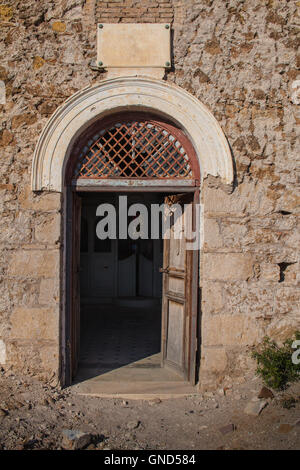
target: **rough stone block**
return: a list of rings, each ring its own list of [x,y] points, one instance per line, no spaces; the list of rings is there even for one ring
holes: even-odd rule
[[[41,370],[46,371],[48,371],[58,373],[59,369],[59,348],[58,337],[56,337],[56,341],[57,342],[52,345],[46,345],[44,344],[40,346],[39,350],[39,354],[41,362]]]
[[[274,309],[274,293],[273,289],[277,288],[277,284],[267,285],[266,287],[265,283],[255,281],[251,282],[243,281],[245,282],[233,284],[229,283],[224,283],[224,287],[226,303],[226,313],[235,315],[239,314],[248,316],[252,314],[255,318],[260,317],[269,317],[273,315]]]
[[[251,254],[247,253],[204,253],[202,268],[207,280],[236,281],[247,280],[253,276],[253,268],[254,262]]]
[[[269,403],[265,400],[255,400],[257,401],[252,401],[247,404],[244,410],[245,414],[247,414],[253,416],[259,416],[259,415],[262,411],[268,404]]]
[[[11,324],[10,338],[19,339],[52,340],[56,341],[59,336],[59,330],[58,311],[50,308],[19,308],[15,308],[10,316]]]
[[[1,243],[6,244],[19,244],[27,242],[28,244],[31,240],[30,217],[28,213],[20,211],[16,217],[13,217],[12,214],[7,217],[2,217],[0,220],[0,237]]]
[[[204,348],[202,352],[201,366],[202,370],[210,371],[208,372],[212,373],[217,372],[222,372],[226,370],[228,361],[226,350],[222,348]]]
[[[204,183],[202,194],[202,201],[204,205],[204,209],[205,213],[216,216],[244,216],[250,214],[258,214],[263,215],[273,210],[275,204],[273,200],[266,197],[266,190],[264,182],[260,181],[259,183],[246,181],[241,184],[230,194],[226,193],[221,187],[217,187],[219,181],[215,181],[216,187],[212,187],[211,181]]]
[[[233,203],[234,196],[226,193],[219,188],[211,188],[206,184],[204,184],[202,195],[202,200],[204,205],[204,209],[205,213],[211,213],[217,215],[224,214],[228,214],[232,215],[236,212],[243,212],[244,208],[243,205],[237,205]]]
[[[216,312],[220,311],[224,306],[224,291],[222,283],[214,281],[205,282],[204,280],[202,288],[202,293],[201,297],[202,301],[202,309],[203,313],[207,313]]]
[[[280,276],[280,269],[278,265],[279,264],[266,263],[262,263],[260,267],[260,278],[267,281],[279,282]]]
[[[59,286],[58,284],[59,280],[58,278],[56,279],[42,279],[40,284],[39,299],[39,304],[44,305],[50,305],[59,301]]]
[[[7,364],[11,366],[25,374],[29,371],[40,377],[43,380],[50,380],[53,376],[54,373],[57,377],[59,370],[58,358],[59,352],[58,337],[55,342],[50,342],[49,340],[29,339],[16,339],[12,338],[7,340]]]
[[[284,274],[284,282],[286,283],[293,284],[297,284],[300,279],[300,276],[299,263],[295,263],[290,265],[285,269]]]
[[[293,315],[287,315],[283,318],[279,318],[275,321],[267,328],[266,333],[269,336],[274,340],[279,343],[284,341],[287,339],[292,338],[297,330],[300,331],[300,326],[299,311]]]
[[[59,275],[59,250],[31,250],[25,251],[19,250],[14,252],[13,252],[9,262],[8,271],[9,275],[21,277],[51,277],[56,274]]]
[[[89,433],[85,433],[77,430],[63,430],[63,432],[62,447],[67,450],[78,450],[82,449],[87,446],[90,442],[91,440],[91,436]]]
[[[217,248],[223,247],[223,243],[222,238],[220,234],[220,228],[217,220],[216,219],[206,218],[204,221],[204,232],[203,245],[204,249]]]
[[[39,211],[48,212],[49,211],[60,210],[61,206],[61,194],[53,192],[50,193],[44,192],[40,194],[34,194],[29,186],[25,186],[20,193],[19,198],[19,202],[21,207],[26,209],[30,209]]]
[[[239,315],[233,315],[218,314],[214,315],[205,315],[202,320],[203,342],[204,346],[218,346],[222,345],[227,346],[232,346],[253,345],[261,338],[263,334],[259,325],[254,317]]]
[[[266,399],[270,398],[273,399],[274,397],[274,396],[273,392],[269,389],[267,387],[263,386],[258,395],[258,398],[261,399]]]
[[[61,224],[61,219],[60,214],[48,214],[40,218],[36,219],[37,225],[35,228],[35,240],[41,243],[50,244],[57,244],[60,238]]]
[[[246,245],[247,246],[246,240],[248,229],[247,224],[243,220],[234,218],[235,219],[229,218],[225,218],[227,219],[222,219],[221,223],[221,230],[223,242],[224,247],[236,247],[240,248]]]

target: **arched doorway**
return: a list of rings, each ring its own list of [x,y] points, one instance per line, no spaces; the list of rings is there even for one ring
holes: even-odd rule
[[[178,128],[192,146],[198,166],[201,170],[200,181],[210,175],[220,178],[220,182],[226,185],[232,185],[234,173],[230,148],[219,124],[207,108],[201,102],[181,88],[162,81],[144,77],[123,77],[103,81],[76,93],[57,109],[44,128],[35,149],[32,167],[32,191],[51,191],[61,193],[63,197],[61,211],[62,230],[61,271],[56,273],[57,282],[60,282],[60,324],[57,334],[60,339],[61,384],[68,384],[71,380],[71,372],[70,311],[71,301],[68,289],[71,281],[71,273],[74,268],[71,254],[73,245],[71,239],[73,215],[77,213],[73,201],[76,185],[65,185],[69,159],[75,143],[95,122],[126,111],[135,112],[140,111],[153,113],[156,120],[166,121]],[[103,194],[114,189],[114,193],[130,189],[131,193],[144,192],[147,188],[151,193],[159,190],[163,194],[179,194],[196,193],[193,178],[186,178],[183,183],[178,177],[168,182],[168,179],[153,178],[151,186],[147,186],[148,178],[140,179],[137,186],[123,178],[114,178],[108,189],[106,180],[98,179],[94,188],[89,180],[89,190],[101,188]]]
[[[188,251],[185,236],[179,237],[175,227],[196,217],[195,209],[198,200],[200,180],[200,169],[194,148],[181,128],[166,118],[142,111],[116,113],[94,122],[74,141],[66,169],[67,206],[68,218],[67,226],[69,253],[66,269],[67,275],[66,293],[69,300],[67,311],[67,342],[70,346],[70,356],[67,364],[69,380],[83,380],[95,376],[107,375],[119,381],[124,368],[130,368],[130,376],[137,380],[155,369],[154,380],[158,380],[157,369],[169,368],[159,376],[185,380],[194,384],[196,379],[198,273],[199,247]],[[164,240],[162,231],[157,232],[157,227],[164,222],[165,203],[180,210],[180,216],[170,215],[170,230]],[[115,216],[114,229],[106,238],[100,238],[97,227],[102,224],[104,214]],[[139,225],[138,235],[130,237],[130,227],[145,209],[146,217]],[[158,208],[160,212],[156,227],[154,213]],[[121,221],[127,211],[125,226]],[[134,215],[130,212],[135,206],[137,211]],[[142,224],[147,226],[146,232],[141,229]],[[110,215],[108,204],[113,208]]]

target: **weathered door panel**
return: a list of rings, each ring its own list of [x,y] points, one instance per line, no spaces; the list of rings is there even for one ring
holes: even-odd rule
[[[162,364],[171,368],[181,375],[185,380],[195,383],[197,319],[198,277],[198,250],[189,250],[183,231],[188,216],[195,217],[195,196],[185,194],[164,199],[166,204],[179,204],[182,209],[182,215],[172,219],[169,235],[164,241],[163,284],[162,327]]]

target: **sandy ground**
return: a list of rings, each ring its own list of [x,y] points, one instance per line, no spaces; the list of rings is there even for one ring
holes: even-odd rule
[[[227,390],[225,396],[222,388],[216,392],[176,399],[163,400],[155,399],[148,401],[137,400],[107,399],[77,395],[72,388],[62,389],[43,384],[32,378],[17,376],[10,371],[1,370],[0,378],[0,449],[62,449],[63,430],[69,429],[90,433],[91,439],[87,449],[112,450],[158,450],[245,449],[300,449],[300,383],[291,387],[284,393],[276,394],[274,399],[268,399],[268,403],[259,416],[248,416],[244,411],[247,404],[257,396],[261,388],[261,383],[257,378]],[[296,400],[292,408],[288,409],[283,406],[282,400],[292,397]]]

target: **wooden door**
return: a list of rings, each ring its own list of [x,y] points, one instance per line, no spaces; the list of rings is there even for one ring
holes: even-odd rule
[[[72,380],[77,373],[80,349],[80,234],[81,212],[81,198],[75,193],[73,193],[72,216],[72,248],[71,281],[71,356],[71,362]]]
[[[182,208],[182,216],[171,220],[170,238],[164,238],[163,285],[162,322],[162,365],[170,367],[191,383],[195,384],[196,366],[197,339],[198,279],[198,250],[188,250],[187,241],[183,235],[177,239],[175,234],[182,231],[183,223],[187,222],[187,216],[195,217],[195,195],[186,194],[184,195],[172,196],[165,199],[165,204],[179,204]]]

